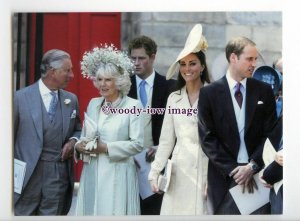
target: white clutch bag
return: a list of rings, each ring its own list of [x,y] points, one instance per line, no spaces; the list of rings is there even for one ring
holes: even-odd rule
[[[169,185],[171,177],[172,165],[172,163],[170,159],[169,158],[166,166],[165,171],[163,175],[159,175],[158,180],[158,187],[161,192],[167,192]]]

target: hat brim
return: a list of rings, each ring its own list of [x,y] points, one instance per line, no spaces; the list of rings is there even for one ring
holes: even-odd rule
[[[269,66],[266,65],[258,67],[256,70],[254,70],[252,77],[256,79],[264,82],[268,84],[272,87],[275,96],[276,95],[277,95],[280,88],[280,84],[281,84],[279,76],[277,71],[273,68]]]
[[[178,63],[178,61],[185,57],[191,53],[194,53],[199,51],[200,50],[198,47],[201,41],[202,33],[202,28],[201,24],[196,24],[190,32],[187,39],[184,47],[177,57],[177,58],[169,68],[167,72],[166,77],[167,80],[171,79],[174,75],[176,71]]]

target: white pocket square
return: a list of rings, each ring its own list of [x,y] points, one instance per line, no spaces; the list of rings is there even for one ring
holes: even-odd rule
[[[263,104],[264,104],[263,101],[258,101],[257,103],[258,105]]]
[[[71,115],[71,119],[76,118],[76,110],[73,110],[72,114]]]

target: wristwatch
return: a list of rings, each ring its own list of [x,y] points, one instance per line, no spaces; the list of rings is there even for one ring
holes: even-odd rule
[[[252,159],[249,163],[250,167],[253,172],[257,172],[258,170],[258,166]]]

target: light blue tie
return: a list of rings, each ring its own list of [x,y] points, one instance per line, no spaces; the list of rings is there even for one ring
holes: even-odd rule
[[[50,93],[52,97],[50,104],[49,110],[48,113],[50,120],[53,121],[55,114],[58,101],[56,94],[54,91],[51,91]]]
[[[140,99],[144,107],[146,106],[147,102],[147,96],[145,88],[146,81],[144,80],[143,79],[140,83],[140,92],[139,90],[140,94]]]

